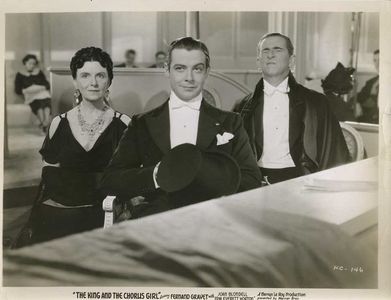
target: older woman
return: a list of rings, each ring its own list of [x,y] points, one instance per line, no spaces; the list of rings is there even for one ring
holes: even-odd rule
[[[108,163],[120,139],[130,120],[129,117],[113,110],[108,104],[108,95],[113,76],[113,64],[110,56],[99,48],[87,47],[78,51],[71,60],[70,67],[74,83],[76,106],[69,111],[55,117],[52,121],[40,152],[45,163],[42,172],[42,191],[35,205],[31,219],[33,226],[32,242],[39,242],[103,226],[103,213],[101,205],[105,195],[97,188],[101,173]]]
[[[32,54],[28,54],[22,60],[25,70],[18,72],[15,78],[15,93],[24,96],[25,103],[29,105],[32,111],[37,117],[40,123],[39,126],[45,133],[50,121],[51,104],[50,101],[49,84],[43,72],[38,67],[39,62],[36,56]]]

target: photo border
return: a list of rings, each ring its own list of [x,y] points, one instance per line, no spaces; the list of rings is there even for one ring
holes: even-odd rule
[[[391,294],[390,283],[391,271],[389,253],[391,253],[390,236],[391,200],[390,174],[391,166],[391,149],[385,147],[384,140],[384,127],[382,123],[383,113],[391,113],[391,95],[391,74],[391,1],[360,1],[348,0],[328,1],[324,0],[316,1],[258,1],[236,0],[182,1],[168,0],[164,1],[146,0],[133,1],[117,0],[106,1],[102,0],[81,0],[53,1],[37,0],[33,1],[25,0],[21,1],[3,0],[1,4],[0,27],[0,40],[5,41],[5,13],[12,13],[87,12],[116,11],[254,11],[297,11],[342,12],[364,11],[380,13],[380,36],[380,73],[379,112],[380,117],[379,138],[379,232],[378,238],[379,258],[379,289],[371,290],[325,289],[282,289],[280,290],[302,292],[308,295],[302,299],[387,299]],[[117,288],[85,287],[27,288],[20,288],[2,287],[1,292],[2,299],[77,299],[71,296],[73,291],[93,291],[97,289],[101,291],[146,291],[151,292],[155,291],[170,292],[172,288]],[[5,51],[4,46],[0,50],[0,69],[0,93],[5,96],[4,73],[4,59]],[[255,289],[207,288],[208,292],[227,290],[237,291],[249,290],[252,294]],[[198,289],[175,288],[175,292],[183,292],[206,291],[202,288]],[[1,122],[1,145],[4,154],[4,122]],[[1,181],[3,181],[4,159],[1,160]],[[4,102],[0,109],[0,114],[4,116]],[[279,289],[270,289],[262,288],[262,290],[278,291]],[[1,204],[3,200],[1,195]]]

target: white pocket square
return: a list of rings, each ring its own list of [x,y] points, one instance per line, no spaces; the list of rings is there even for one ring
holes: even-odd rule
[[[219,134],[216,135],[217,139],[217,146],[225,144],[229,142],[234,136],[233,134],[228,132],[224,132],[223,135]]]

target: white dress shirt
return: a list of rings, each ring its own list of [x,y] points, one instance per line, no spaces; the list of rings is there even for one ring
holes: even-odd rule
[[[196,144],[198,129],[198,125],[200,109],[202,98],[202,92],[195,98],[188,101],[184,101],[178,98],[172,90],[170,97],[169,104],[170,134],[171,149],[180,144],[189,143],[194,145]]]
[[[273,86],[264,79],[264,97],[263,120],[263,153],[257,164],[261,167],[275,169],[294,167],[295,165],[290,154],[289,141],[289,99],[288,95],[289,89],[288,82],[288,78],[287,78],[276,87]]]
[[[202,98],[202,93],[201,93],[193,99],[186,101],[179,99],[175,93],[171,91],[170,99],[168,104],[169,106],[170,139],[171,149],[180,144],[189,143],[195,145],[197,140],[198,128],[199,117],[200,109]],[[156,189],[160,186],[156,183],[156,177],[159,164],[158,163],[154,169],[153,174],[153,178]]]

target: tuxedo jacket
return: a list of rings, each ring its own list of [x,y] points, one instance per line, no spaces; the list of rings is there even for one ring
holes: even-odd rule
[[[311,173],[343,164],[350,161],[350,156],[341,128],[330,107],[326,96],[315,91],[308,89],[297,83],[292,74],[289,74],[288,83],[290,90],[288,94],[289,100],[289,141],[290,153],[295,165],[301,169],[303,174]],[[251,146],[259,161],[263,151],[263,107],[264,103],[263,78],[258,83],[254,92],[241,101],[235,110],[241,114],[244,121],[244,126],[248,134]]]
[[[378,75],[366,82],[364,86],[357,96],[357,101],[361,104],[363,115],[358,118],[358,121],[360,122],[375,123],[373,124],[379,123],[379,116],[378,97],[378,93],[375,95],[371,95],[372,89],[374,85],[378,82],[379,78]]]
[[[149,112],[134,116],[124,134],[114,155],[105,172],[101,183],[104,190],[112,195],[131,197],[141,195],[149,196],[163,191],[155,188],[153,177],[153,171],[156,165],[171,148],[170,143],[170,125],[168,100],[163,105]],[[196,145],[202,150],[207,150],[224,152],[232,156],[240,166],[241,178],[239,191],[243,191],[256,188],[261,186],[261,174],[257,165],[239,114],[220,110],[202,100],[200,110]],[[235,136],[226,144],[217,145],[216,134],[231,133]]]

